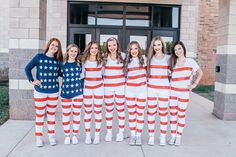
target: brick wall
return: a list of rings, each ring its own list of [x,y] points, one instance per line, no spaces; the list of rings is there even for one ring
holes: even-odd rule
[[[216,74],[215,75],[216,55],[217,37],[218,17],[218,0],[200,0],[199,15],[199,25],[198,29],[197,56],[197,60],[203,71],[204,75],[200,83],[206,85],[213,85],[215,80]]]

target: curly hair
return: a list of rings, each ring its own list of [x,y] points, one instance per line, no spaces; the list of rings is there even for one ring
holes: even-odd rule
[[[125,76],[127,76],[128,70],[128,65],[132,60],[133,56],[132,58],[131,52],[131,49],[132,45],[136,45],[138,48],[138,54],[139,64],[141,68],[144,64],[144,60],[141,49],[140,44],[136,41],[132,41],[128,44],[127,48],[126,53],[127,51],[124,65],[124,72]]]
[[[157,36],[153,38],[150,45],[148,53],[147,64],[147,77],[149,77],[150,73],[150,68],[151,60],[153,56],[155,54],[154,51],[154,47],[153,49],[154,45],[154,42],[158,40],[161,41],[162,47],[162,53],[165,54],[166,52],[165,44],[161,37]]]
[[[117,46],[117,50],[116,54],[117,64],[122,63],[123,63],[123,59],[121,55],[121,52],[120,45],[117,39],[113,37],[112,37],[108,39],[107,40],[105,46],[105,50],[103,60],[103,65],[105,66],[107,64],[108,56],[110,53],[109,49],[108,48],[108,43],[111,41],[116,41]]]
[[[99,43],[100,42],[94,41],[90,41],[92,42],[89,42],[85,49],[81,58],[81,61],[84,65],[85,63],[89,58],[90,56],[90,50],[93,44],[96,44],[98,47],[98,52],[96,56],[97,66],[99,66],[102,62],[101,47]]]

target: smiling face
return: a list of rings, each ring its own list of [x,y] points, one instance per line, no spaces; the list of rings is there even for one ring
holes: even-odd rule
[[[95,58],[98,53],[98,45],[94,43],[93,45],[92,43],[90,50],[90,54],[91,56],[95,56]]]
[[[179,58],[184,56],[184,51],[183,47],[179,44],[177,44],[174,48],[175,55]]]
[[[130,47],[130,52],[132,57],[134,57],[134,58],[138,56],[139,52],[138,46],[136,44],[132,44]]]
[[[114,40],[110,41],[108,43],[108,49],[111,54],[116,54],[117,53],[118,45],[117,47],[117,42]]]
[[[156,55],[157,54],[162,54],[163,52],[162,53],[163,46],[161,41],[160,40],[156,40],[153,45],[153,49]]]
[[[54,40],[54,42],[53,40],[49,47],[49,52],[53,54],[57,53],[58,49],[58,42]]]
[[[67,53],[69,58],[69,60],[75,60],[78,54],[78,49],[75,47],[71,47]]]

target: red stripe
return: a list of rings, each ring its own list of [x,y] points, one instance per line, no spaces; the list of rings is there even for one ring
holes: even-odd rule
[[[72,99],[61,99],[61,102],[72,102]]]
[[[136,127],[130,127],[130,130],[136,130]]]
[[[77,109],[81,109],[83,107],[80,105],[73,105],[73,107]]]
[[[156,132],[152,129],[149,129],[148,131],[149,133],[153,133]]]
[[[167,79],[169,77],[166,75],[150,75],[149,78],[154,79]]]
[[[174,134],[176,133],[176,130],[171,130],[171,133]]]
[[[168,102],[168,98],[160,98],[162,97],[158,98],[159,101],[163,101]]]
[[[114,102],[110,103],[105,103],[106,106],[113,106],[114,104]]]
[[[125,120],[125,117],[119,116],[118,115],[118,119],[121,120]]]
[[[182,92],[188,92],[191,91],[187,88],[179,88],[171,87],[171,90]]]
[[[144,109],[146,107],[144,106],[137,106],[138,109]]]
[[[86,132],[90,132],[90,128],[86,128],[88,129],[85,129]]]
[[[43,110],[47,107],[45,106],[41,107],[37,106],[35,106],[35,109],[38,110]]]
[[[47,107],[52,108],[56,108],[57,106],[58,105],[53,105],[47,104]]]
[[[161,125],[168,125],[168,122],[160,122]]]
[[[136,111],[132,112],[127,112],[130,114],[128,115],[132,115],[136,114]]]
[[[80,112],[73,112],[73,115],[78,116],[80,115]]]
[[[47,111],[47,114],[51,115],[55,115],[55,112],[53,112]]]
[[[73,130],[73,133],[78,133],[80,131],[78,130]]]
[[[55,130],[48,130],[48,134],[54,134],[55,132]]]
[[[37,102],[43,102],[47,100],[47,98],[34,98],[34,101]]]
[[[90,89],[95,89],[103,86],[103,83],[100,84],[95,86],[91,86],[85,85],[85,88]]]
[[[63,113],[64,116],[68,116],[72,113],[70,112],[68,113]]]
[[[160,130],[160,133],[165,134],[168,132],[164,130]]]
[[[125,98],[125,95],[119,95],[115,94],[115,97],[118,98]]]
[[[92,97],[92,95],[83,95],[83,98],[86,99],[91,99]]]
[[[94,98],[97,99],[103,99],[103,96],[94,95]]]
[[[120,102],[116,102],[116,105],[119,106],[123,106],[124,104],[124,102],[118,103]]]
[[[70,121],[66,122],[62,122],[63,125],[69,125],[70,123]]]
[[[150,68],[159,69],[168,69],[168,66],[156,65],[151,65]]]
[[[156,105],[148,105],[148,108],[151,109],[156,108],[158,106]]]
[[[136,122],[136,119],[129,119],[130,124],[131,123]]]
[[[122,83],[114,83],[110,84],[106,83],[103,85],[106,87],[113,87],[125,85],[125,82],[120,82]]]
[[[95,119],[95,122],[101,123],[102,121],[102,119]]]
[[[137,123],[142,124],[144,123],[144,120],[137,120]]]
[[[189,99],[184,99],[178,98],[178,101],[183,102],[189,102]]]
[[[170,109],[177,109],[177,106],[170,106]]]
[[[177,97],[173,96],[170,96],[170,99],[175,100],[177,100]]]
[[[107,129],[112,129],[112,126],[107,126]]]
[[[129,75],[128,80],[132,80],[142,78],[146,78],[146,74],[139,74],[141,75],[130,76]]]
[[[48,121],[46,122],[50,125],[55,125],[55,121]]]
[[[192,68],[190,67],[184,67],[180,68],[175,68],[174,67],[173,72],[186,71],[192,71]]]
[[[85,68],[86,71],[101,71],[102,69],[102,67],[98,68]]]
[[[84,122],[91,122],[91,119],[84,119]]]
[[[58,100],[58,97],[47,97],[47,100],[52,101]]]
[[[94,111],[95,114],[99,114],[103,112],[101,111]]]
[[[123,109],[115,109],[119,112],[123,112],[125,110]]]
[[[89,108],[92,107],[92,104],[84,104],[85,108]]]
[[[111,75],[113,76],[106,75],[102,76],[106,79],[113,79],[124,78],[124,74],[120,74],[122,75]]]
[[[111,110],[107,109],[106,108],[106,112],[110,112],[109,113],[113,111],[115,109],[109,109]]]
[[[91,114],[93,112],[91,111],[85,111],[86,114]]]
[[[95,132],[100,132],[101,129],[95,129]]]
[[[138,67],[128,68],[128,71],[132,71],[141,70],[145,69],[144,70],[146,69],[146,65],[145,67]]]
[[[148,97],[148,100],[155,101],[158,99],[155,97]]]
[[[118,125],[120,126],[118,127],[123,129],[125,126],[123,125]]]
[[[177,124],[177,121],[170,121],[170,124]]]
[[[182,135],[182,133],[181,132],[177,132],[178,135]]]
[[[35,132],[35,136],[43,136],[43,134],[38,132]]]
[[[142,116],[144,114],[142,113],[137,112],[136,113],[138,116]]]
[[[63,110],[64,109],[68,109],[71,108],[71,105],[62,105]]]
[[[147,113],[148,115],[152,115],[151,116],[156,114],[158,112],[156,111],[152,113],[148,112]]]
[[[102,81],[102,78],[90,78],[86,77],[85,80],[88,81]]]
[[[66,134],[70,133],[70,130],[64,130],[64,133],[68,133]]]
[[[109,98],[113,98],[115,96],[111,95],[105,95],[104,97],[108,99]]]
[[[146,99],[137,98],[137,101],[140,102],[146,102]]]
[[[170,112],[171,117],[172,116],[176,116],[178,112]]]
[[[39,117],[40,118],[44,116],[46,114],[37,114],[36,112],[36,117]]]
[[[35,122],[35,125],[39,126],[43,126],[44,124],[44,122]]]
[[[161,111],[165,111],[169,108],[165,107],[159,107],[159,110]]]
[[[94,104],[94,107],[99,108],[103,107],[102,106],[102,104]]]
[[[187,109],[182,109],[178,107],[178,111],[183,112],[187,111],[185,110]]]
[[[142,132],[142,129],[137,129],[137,132],[140,133]]]
[[[133,87],[139,86],[146,85],[146,82],[143,82],[139,83],[127,83],[127,86],[135,86]]]
[[[123,70],[123,66],[105,66],[105,69],[114,70]]]
[[[79,126],[80,122],[81,121],[77,121],[73,120],[74,125],[75,124],[78,124]]]
[[[110,121],[114,118],[112,117],[106,117],[107,122],[108,121]]]
[[[74,102],[83,102],[83,99],[81,98],[77,98],[79,99],[74,99]]]
[[[172,78],[171,81],[177,81],[190,80],[190,77],[181,77],[177,78]]]
[[[171,89],[171,87],[169,86],[159,86],[148,84],[148,87],[158,89]]]
[[[167,116],[168,114],[168,112],[164,113],[159,113],[160,116]]]
[[[178,118],[185,118],[185,115],[178,115]]]
[[[126,97],[126,100],[129,101],[135,101],[135,97]]]

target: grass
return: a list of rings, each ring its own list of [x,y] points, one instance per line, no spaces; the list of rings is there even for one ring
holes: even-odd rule
[[[0,81],[0,125],[1,125],[6,121],[9,119],[9,94],[8,81]]]
[[[214,101],[214,85],[201,85],[197,86],[194,90],[193,88],[193,92],[198,94],[212,101]]]

